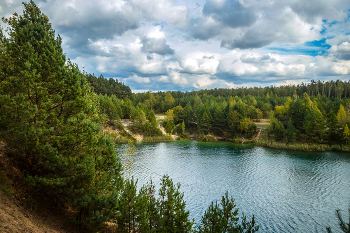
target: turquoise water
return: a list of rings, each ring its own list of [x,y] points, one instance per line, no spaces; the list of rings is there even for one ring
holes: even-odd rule
[[[259,232],[326,232],[325,228],[330,226],[334,232],[339,232],[335,209],[341,209],[345,217],[349,220],[347,209],[350,205],[350,155],[345,153],[323,152],[316,152],[310,153],[278,150],[252,146],[227,143],[206,143],[191,141],[181,142],[146,144],[137,144],[135,158],[131,175],[139,180],[138,184],[142,185],[151,179],[157,184],[163,174],[168,174],[175,183],[180,182],[191,218],[194,218],[196,223],[200,222],[201,216],[212,201],[219,200],[226,190],[233,196],[238,207],[248,216],[255,215],[256,221],[260,226]],[[123,145],[118,150],[123,151]]]

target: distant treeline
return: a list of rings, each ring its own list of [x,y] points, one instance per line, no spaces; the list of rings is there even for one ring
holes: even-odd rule
[[[102,74],[98,77],[97,77],[93,74],[87,74],[86,77],[87,80],[93,88],[94,92],[98,94],[107,95],[109,96],[114,95],[118,98],[122,99],[125,98],[132,98],[132,93],[130,87],[125,85],[121,82],[118,82],[118,80],[113,78],[108,79],[104,78]]]
[[[257,96],[264,96],[271,93],[276,94],[280,97],[285,96],[285,97],[289,96],[291,97],[296,94],[296,95],[301,96],[306,93],[310,96],[316,96],[319,94],[322,96],[337,98],[345,98],[350,97],[350,79],[348,82],[339,80],[333,81],[319,81],[311,80],[311,83],[303,83],[296,85],[284,85],[276,87],[277,86],[255,87],[242,87],[229,89],[219,88],[201,90],[197,91],[191,90],[193,91],[180,92],[182,91],[171,91],[171,95],[176,99],[189,96],[202,95],[211,95],[215,97],[221,96],[222,97],[237,96],[241,97],[246,95]],[[164,98],[166,93],[167,92],[153,92],[156,94]],[[145,93],[139,93],[135,96],[143,96]]]
[[[312,81],[308,84],[258,88],[215,89],[186,92],[177,91],[169,92],[149,92],[133,94],[133,98],[120,99],[115,96],[99,95],[101,111],[106,114],[109,119],[127,118],[134,122],[136,131],[144,132],[145,136],[160,136],[154,117],[154,113],[166,113],[163,125],[167,133],[177,134],[187,138],[189,133],[197,133],[204,140],[208,140],[208,135],[213,135],[232,140],[238,137],[252,138],[257,130],[256,122],[264,118],[270,119],[270,125],[265,132],[268,139],[288,143],[335,144],[348,144],[350,137],[349,133],[350,121],[350,99],[346,97],[350,86],[350,82],[337,81],[317,82]]]

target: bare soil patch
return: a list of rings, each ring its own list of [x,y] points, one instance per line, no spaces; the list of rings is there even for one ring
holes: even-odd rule
[[[55,206],[53,202],[44,194],[28,185],[23,179],[23,174],[11,164],[11,160],[6,156],[4,154],[4,145],[0,141],[0,174],[2,182],[0,185],[7,188],[11,193],[9,194],[0,189],[0,232],[3,233],[31,232],[40,233],[55,233],[78,232],[74,226],[70,225],[67,221],[67,219],[72,219],[74,213],[68,210],[66,206]]]

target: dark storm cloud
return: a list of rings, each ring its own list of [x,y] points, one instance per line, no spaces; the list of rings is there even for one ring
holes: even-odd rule
[[[191,20],[190,28],[189,33],[190,34],[192,38],[200,40],[204,40],[204,41],[212,38],[218,35],[220,35],[223,27],[220,23],[216,21],[212,22],[205,17],[201,16],[202,17],[195,18]]]
[[[256,21],[257,17],[254,8],[246,8],[241,5],[238,1],[234,0],[224,1],[223,4],[216,3],[212,0],[208,0],[204,6],[202,11],[202,15],[192,19],[190,28],[189,32],[194,39],[207,40],[215,37],[221,34],[225,31],[225,28],[231,28],[248,27],[252,25]]]
[[[253,8],[244,8],[238,0],[230,0],[226,1],[222,4],[218,4],[211,0],[208,0],[203,9],[203,13],[205,16],[209,16],[216,20],[220,22],[224,25],[233,28],[240,27],[244,27],[251,26],[256,20],[256,15]]]
[[[349,1],[345,0],[336,1],[326,0],[310,0],[304,1],[296,1],[286,2],[289,3],[292,10],[309,23],[313,23],[320,17],[328,19],[331,21],[341,20],[341,18],[346,17],[346,13],[342,11],[349,8]],[[280,4],[275,4],[278,6]]]
[[[174,50],[170,48],[170,46],[166,44],[166,40],[164,39],[150,38],[146,37],[142,37],[141,40],[142,45],[143,45],[141,49],[142,52],[153,53],[155,53],[161,55],[169,55],[174,54]]]
[[[255,29],[248,30],[248,31],[243,37],[230,40],[229,39],[225,39],[221,41],[221,47],[222,47],[230,49],[235,49],[237,48],[242,49],[246,49],[261,48],[267,45],[268,45],[274,41],[274,37],[273,36],[268,34],[268,32],[254,28]]]
[[[99,40],[111,40],[116,36],[121,36],[127,31],[136,29],[140,27],[142,18],[139,12],[133,12],[133,7],[127,4],[121,8],[115,7],[117,6],[106,7],[107,2],[96,3],[92,1],[86,1],[79,5],[79,2],[72,3],[64,0],[60,1],[54,1],[40,1],[39,3],[41,10],[47,14],[50,19],[50,21],[57,32],[61,34],[66,38],[65,45],[71,49],[75,50],[74,54],[76,55],[80,54],[99,55],[102,53],[92,46],[90,44]]]
[[[346,53],[348,54],[342,54],[340,55],[340,59],[345,60],[350,60],[350,53]]]

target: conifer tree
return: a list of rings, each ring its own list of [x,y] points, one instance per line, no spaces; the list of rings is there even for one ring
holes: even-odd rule
[[[123,232],[148,232],[149,228],[147,219],[149,218],[148,208],[147,189],[143,186],[139,192],[137,192],[137,182],[133,178],[126,181],[121,195],[118,204],[118,211],[115,218],[118,224],[118,228]]]
[[[40,190],[69,204],[79,212],[77,220],[96,227],[111,217],[113,207],[116,203],[118,192],[113,191],[120,187],[121,178],[120,174],[121,166],[113,145],[111,138],[101,133],[101,123],[102,119],[98,114],[98,99],[92,92],[84,76],[79,70],[77,66],[66,60],[61,47],[61,37],[56,37],[47,16],[43,14],[33,1],[24,4],[25,9],[22,16],[15,13],[12,17],[2,20],[9,25],[7,31],[8,39],[0,32],[2,49],[1,58],[0,75],[0,135],[7,147],[7,153],[25,174],[27,181],[34,186],[38,186]]]
[[[325,122],[322,115],[316,104],[312,104],[312,106],[310,110],[309,110],[305,119],[305,128],[306,134],[311,142],[317,143],[321,143],[325,137],[325,129],[324,125]]]
[[[242,216],[241,224],[239,224],[239,220],[238,213],[239,209],[236,206],[232,197],[230,199],[228,196],[228,191],[222,198],[220,204],[216,201],[211,203],[211,204],[205,212],[202,218],[198,231],[198,233],[218,233],[216,232],[225,233],[253,233],[258,231],[259,227],[258,225],[255,225],[255,220],[253,216],[251,221],[247,221],[245,215]]]
[[[166,175],[164,175],[161,180],[161,187],[159,190],[159,199],[158,204],[160,219],[157,233],[158,232],[165,232],[169,233],[182,232],[189,232],[192,228],[193,222],[189,220],[189,211],[185,210],[186,203],[183,199],[183,193],[179,192],[180,184],[174,185],[172,180]]]
[[[201,127],[204,131],[205,134],[208,134],[211,126],[210,123],[210,118],[209,114],[211,113],[208,114],[206,110],[203,114],[201,121]]]
[[[339,143],[340,139],[340,126],[338,122],[337,118],[333,111],[332,110],[328,113],[327,122],[327,129],[328,143],[330,144],[335,143]]]

